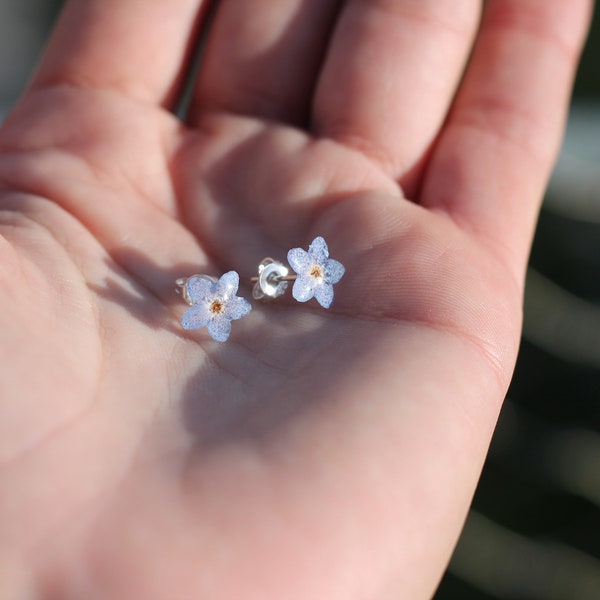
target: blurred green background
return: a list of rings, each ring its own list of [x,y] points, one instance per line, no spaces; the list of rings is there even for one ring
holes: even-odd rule
[[[578,74],[565,143],[545,199],[531,256],[524,311],[524,331],[519,360],[467,523],[435,600],[600,600],[600,19],[597,10]],[[0,118],[5,114],[27,81],[62,0],[0,0]]]

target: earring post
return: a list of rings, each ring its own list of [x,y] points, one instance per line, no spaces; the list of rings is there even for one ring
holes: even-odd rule
[[[291,282],[289,281],[294,281],[297,279],[297,275],[278,276],[274,274],[273,274],[269,276],[269,280],[272,280],[278,282],[284,281]],[[251,282],[255,283],[259,281],[260,277],[256,276],[250,278]]]

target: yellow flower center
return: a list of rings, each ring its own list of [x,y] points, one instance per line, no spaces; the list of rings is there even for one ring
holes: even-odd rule
[[[310,273],[311,277],[316,278],[314,279],[319,279],[323,277],[323,269],[318,265],[313,265],[311,270]]]
[[[213,300],[209,306],[209,310],[214,314],[222,314],[224,311],[224,307],[225,309],[223,302],[222,302],[218,300]]]

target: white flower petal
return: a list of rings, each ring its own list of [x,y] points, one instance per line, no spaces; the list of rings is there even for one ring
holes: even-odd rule
[[[188,279],[185,284],[187,295],[192,303],[199,304],[208,302],[214,294],[215,288],[215,284],[204,277],[194,276]]]
[[[182,316],[181,323],[184,329],[191,330],[199,329],[206,326],[210,319],[211,314],[206,304],[202,303],[191,306]]]
[[[287,258],[290,265],[295,272],[299,275],[303,275],[307,274],[311,264],[311,260],[309,255],[304,249],[300,248],[292,248],[288,253]]]
[[[324,270],[325,274],[324,278],[326,283],[333,284],[338,283],[343,276],[345,272],[345,268],[340,262],[333,259],[328,259]]]
[[[321,306],[325,308],[329,308],[333,300],[334,296],[333,286],[327,283],[323,283],[316,288],[314,292],[315,297]]]
[[[237,292],[239,285],[239,274],[235,271],[230,271],[221,276],[216,285],[216,293],[220,299],[226,300],[234,296]]]
[[[297,301],[301,302],[305,302],[309,300],[313,297],[314,293],[314,284],[315,280],[310,277],[300,276],[295,280],[292,291],[293,296]]]
[[[225,308],[225,318],[232,320],[240,319],[246,316],[250,312],[252,307],[249,302],[245,299],[241,297],[235,297],[228,302]]]
[[[320,237],[315,238],[311,244],[310,244],[308,252],[311,257],[319,263],[324,263],[324,259],[329,257],[328,247],[323,237],[319,236]]]
[[[208,331],[211,336],[215,341],[224,342],[228,339],[231,331],[231,321],[226,318],[222,316],[218,316],[209,321],[208,326]]]

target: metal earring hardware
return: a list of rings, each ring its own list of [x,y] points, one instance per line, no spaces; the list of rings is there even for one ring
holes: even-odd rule
[[[296,275],[289,276],[289,269],[282,263],[271,258],[264,258],[258,266],[258,276],[250,278],[255,283],[252,294],[253,298],[257,300],[274,299],[284,294],[290,282],[296,280]]]

